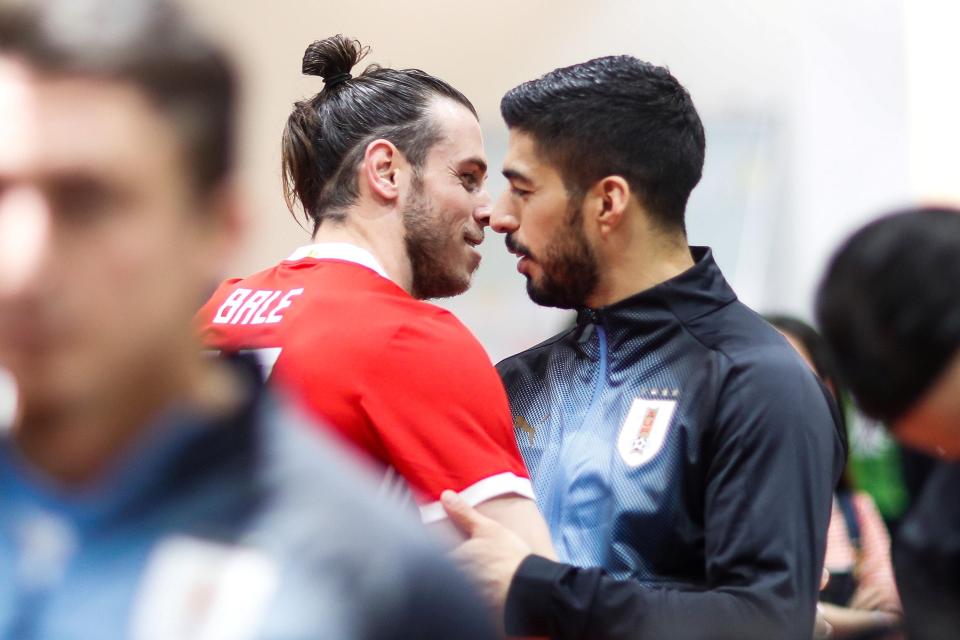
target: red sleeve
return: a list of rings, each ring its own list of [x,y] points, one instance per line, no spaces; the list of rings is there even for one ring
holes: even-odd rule
[[[501,382],[482,347],[457,320],[444,312],[415,325],[403,325],[388,343],[381,358],[372,363],[368,377],[369,387],[363,390],[361,404],[383,445],[390,463],[407,481],[418,495],[423,521],[430,522],[446,518],[438,499],[444,489],[457,490],[472,506],[501,495],[517,494],[533,499],[532,486],[516,445],[508,402]]]

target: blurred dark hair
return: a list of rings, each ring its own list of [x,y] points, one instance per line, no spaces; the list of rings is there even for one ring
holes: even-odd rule
[[[960,348],[960,209],[926,207],[892,213],[863,227],[845,242],[833,257],[819,288],[816,304],[817,320],[830,346],[846,382],[863,411],[873,418],[890,423],[905,414],[944,369]]]
[[[219,185],[232,169],[234,152],[236,81],[234,72],[225,53],[198,31],[174,3],[166,0],[4,0],[0,5],[0,54],[15,56],[42,73],[88,76],[126,83],[143,92],[173,124],[181,142],[187,173],[200,191]]]
[[[372,63],[357,77],[350,76],[350,71],[370,51],[357,41],[338,34],[307,46],[302,63],[302,73],[323,77],[325,87],[311,98],[296,103],[288,119],[282,138],[282,171],[285,197],[292,214],[298,200],[306,218],[313,223],[314,235],[324,220],[344,220],[346,208],[355,202],[358,192],[356,170],[369,143],[378,138],[388,139],[400,150],[415,169],[422,165],[430,148],[442,139],[442,131],[431,121],[427,112],[431,100],[438,97],[450,99],[462,105],[476,116],[476,110],[465,96],[446,82],[418,69],[393,70]]]
[[[627,56],[610,56],[551,71],[538,79],[526,82],[509,91],[501,100],[501,112],[508,127],[530,134],[546,159],[557,167],[569,192],[580,197],[594,183],[606,176],[619,175],[626,179],[655,222],[665,229],[685,232],[685,210],[689,195],[700,179],[704,160],[705,140],[702,124],[689,94],[667,69]]]

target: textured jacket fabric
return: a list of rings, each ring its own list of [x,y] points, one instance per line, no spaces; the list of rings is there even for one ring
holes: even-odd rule
[[[736,298],[706,248],[692,248],[695,266],[673,279],[605,308],[580,310],[576,327],[497,365],[511,402],[519,445],[562,563],[531,557],[522,564],[511,586],[506,611],[509,632],[565,638],[811,638],[833,488],[842,468],[843,454],[835,407],[827,392],[780,334]]]

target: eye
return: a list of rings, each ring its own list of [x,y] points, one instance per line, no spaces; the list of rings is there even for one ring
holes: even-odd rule
[[[120,196],[112,191],[106,186],[92,180],[80,179],[68,179],[62,181],[51,189],[51,196],[55,209],[64,220],[70,222],[81,222],[93,220],[115,209]]]
[[[470,192],[476,191],[480,188],[481,182],[475,173],[461,173],[460,176],[461,181],[465,189]]]
[[[510,192],[512,196],[520,198],[524,198],[529,195],[531,191],[523,189],[513,186],[510,187]]]

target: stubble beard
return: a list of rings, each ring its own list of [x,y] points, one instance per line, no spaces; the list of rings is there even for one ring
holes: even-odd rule
[[[412,273],[411,295],[418,299],[430,299],[456,296],[467,290],[470,284],[469,275],[465,278],[442,259],[451,240],[446,234],[439,214],[424,192],[422,180],[416,175],[412,182],[411,198],[402,211],[402,219],[404,227],[404,242]]]

